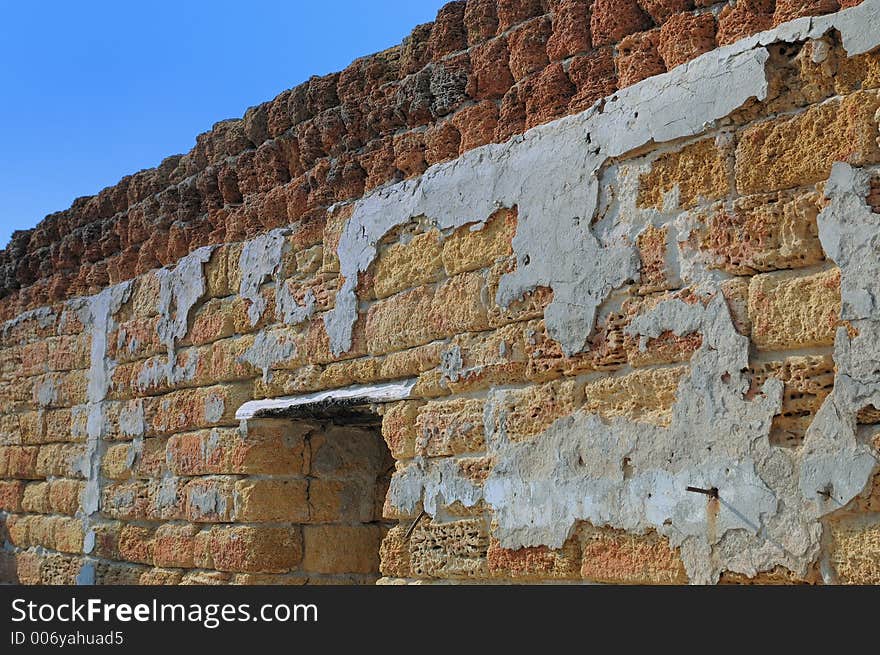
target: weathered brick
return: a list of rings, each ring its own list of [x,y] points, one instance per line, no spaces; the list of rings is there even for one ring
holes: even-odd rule
[[[186,483],[183,489],[184,515],[187,520],[194,523],[221,523],[233,521],[235,505],[234,496],[235,478],[224,476],[210,476],[193,479]]]
[[[18,512],[22,511],[22,502],[25,492],[25,481],[19,481],[1,480],[0,483],[0,510],[10,512]]]
[[[382,427],[382,435],[394,459],[407,459],[413,457],[415,453],[415,446],[417,437],[416,420],[421,403],[417,401],[403,401],[395,403],[390,403],[383,406]]]
[[[584,409],[608,419],[620,417],[630,421],[641,422],[657,425],[668,425],[671,419],[671,412],[676,396],[679,381],[687,373],[688,367],[664,368],[640,370],[621,377],[607,377],[586,384]]]
[[[694,207],[701,201],[718,199],[726,196],[730,192],[729,177],[729,149],[714,139],[705,139],[689,145],[678,151],[661,155],[652,163],[650,171],[640,176],[637,203],[639,207],[650,207],[661,210],[670,205],[672,209],[686,209]],[[676,192],[672,199],[668,197],[671,192]]]
[[[375,290],[377,298],[385,298],[399,291],[438,280],[442,275],[440,234],[436,229],[416,235],[406,242],[396,243],[388,247],[378,255],[374,265]]]
[[[118,552],[121,558],[127,561],[148,564],[153,564],[154,538],[155,528],[132,525],[126,525],[121,528],[118,539]]]
[[[580,579],[581,557],[580,546],[576,538],[569,539],[561,549],[551,549],[545,546],[539,546],[514,549],[502,548],[498,540],[491,538],[487,553],[487,558],[489,569],[493,577],[521,580],[569,580]]]
[[[659,52],[660,30],[654,30],[636,33],[625,37],[618,46],[616,62],[617,68],[617,77],[621,88],[630,86],[650,77],[666,72],[666,66]]]
[[[252,398],[252,386],[246,382],[238,384],[221,385],[205,388],[180,390],[162,396],[145,399],[144,408],[150,435],[163,435],[197,429],[236,423],[234,416],[237,409],[245,402]]]
[[[736,183],[738,191],[743,194],[766,192],[797,187],[827,179],[833,162],[847,162],[856,166],[880,162],[880,146],[878,142],[878,126],[876,114],[880,104],[880,95],[871,91],[862,91],[812,107],[797,116],[772,119],[749,128],[741,135],[736,151]]]
[[[476,518],[449,522],[437,523],[425,518],[417,524],[410,537],[409,549],[412,575],[419,578],[444,578],[451,579],[474,578],[487,578],[489,574],[487,558],[489,543],[488,531],[483,518]]]
[[[306,571],[320,573],[378,573],[379,557],[379,548],[382,537],[382,529],[376,525],[345,526],[341,525],[322,525],[303,527],[304,552],[302,567]]]
[[[582,529],[582,542],[583,556],[581,568],[581,577],[594,582],[625,584],[684,584],[687,580],[683,565],[677,551],[670,547],[667,539],[652,533],[640,535],[607,529],[597,529],[585,525]]]
[[[282,573],[296,567],[302,559],[302,536],[298,528],[242,526],[213,527],[206,535],[206,540],[210,558],[208,567],[221,571],[263,573]]]
[[[706,213],[705,226],[701,231],[700,249],[712,255],[710,266],[737,275],[810,266],[824,261],[824,253],[818,238],[817,217],[821,209],[821,199],[818,192],[782,192],[737,198],[732,207],[718,204]]]
[[[501,399],[498,415],[502,417],[504,432],[512,440],[523,440],[543,432],[556,420],[575,411],[583,402],[583,387],[573,381],[557,381],[507,392]]]
[[[163,524],[158,527],[153,538],[153,559],[156,565],[164,567],[192,568],[196,565],[194,559],[195,537],[199,527],[192,525]]]
[[[247,479],[236,481],[234,489],[235,510],[234,515],[236,521],[247,522],[288,522],[301,523],[309,520],[309,504],[308,499],[309,483],[304,479],[288,480]]]
[[[661,27],[658,49],[666,65],[669,70],[717,47],[716,40],[716,21],[712,13],[694,15],[689,13],[679,13],[670,17]]]
[[[512,250],[511,242],[516,231],[517,221],[516,211],[500,210],[483,225],[468,225],[458,229],[444,241],[442,255],[443,264],[449,276],[490,266],[499,258],[509,256]]]
[[[832,542],[830,558],[840,583],[847,584],[875,585],[880,583],[880,524],[873,517],[852,517],[832,522],[829,527]]]
[[[651,19],[641,8],[635,0],[595,0],[592,6],[591,23],[592,42],[594,46],[600,46],[616,43],[628,35],[648,28],[651,24]]]
[[[404,538],[406,534],[406,528],[402,526],[395,526],[388,531],[382,541],[379,552],[380,558],[380,571],[384,576],[404,578],[410,576],[410,561],[408,540]]]
[[[476,452],[486,449],[483,422],[483,401],[478,399],[455,399],[447,401],[432,401],[420,407],[416,421],[416,432],[421,450],[430,457]]]
[[[785,272],[757,275],[752,278],[749,290],[749,314],[752,325],[752,340],[759,349],[770,350],[832,345],[840,313],[840,270],[833,269],[807,276],[798,276],[793,273]]]

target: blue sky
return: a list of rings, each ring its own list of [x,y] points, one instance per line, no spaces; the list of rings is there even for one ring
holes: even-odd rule
[[[34,227],[46,214],[68,207],[75,197],[94,194],[123,176],[158,164],[167,155],[186,152],[194,145],[196,134],[207,130],[218,120],[241,116],[248,107],[269,99],[311,76],[340,70],[354,59],[399,43],[416,24],[432,21],[443,0],[324,0],[320,1],[242,0],[130,2],[91,0],[81,2],[0,0],[0,249],[6,245],[13,230]]]

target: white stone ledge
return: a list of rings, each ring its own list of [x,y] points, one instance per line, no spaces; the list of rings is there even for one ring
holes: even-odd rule
[[[357,385],[336,389],[286,397],[250,401],[242,405],[236,412],[236,420],[245,420],[282,414],[293,409],[307,410],[311,408],[337,403],[348,406],[397,401],[412,397],[412,391],[416,384],[416,378],[373,385]]]

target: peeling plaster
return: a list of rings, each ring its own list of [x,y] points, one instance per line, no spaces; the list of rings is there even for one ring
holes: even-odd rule
[[[129,281],[108,288],[87,300],[88,320],[84,322],[89,327],[91,334],[90,367],[88,377],[87,434],[86,451],[82,464],[86,480],[86,486],[81,498],[81,508],[79,513],[83,527],[84,554],[90,553],[94,547],[95,537],[92,527],[94,519],[100,508],[101,460],[106,449],[106,443],[103,438],[107,430],[104,404],[116,363],[107,357],[107,337],[116,325],[112,317],[130,297],[132,285]],[[94,564],[86,561],[77,578],[77,584],[90,584],[94,582]]]
[[[180,259],[174,269],[162,268],[157,273],[160,284],[158,307],[160,318],[156,329],[161,341],[166,346],[168,359],[166,363],[166,376],[169,384],[174,384],[174,379],[180,379],[181,374],[176,371],[175,345],[177,341],[185,336],[188,330],[188,320],[190,311],[206,292],[206,283],[202,266],[209,261],[214,246],[207,246],[198,249]],[[142,377],[147,374],[142,371]]]
[[[256,335],[253,345],[240,357],[240,361],[249,363],[262,371],[262,380],[267,383],[271,376],[271,367],[279,362],[289,359],[297,354],[297,347],[292,335],[276,330],[264,330]]]
[[[491,215],[496,208],[518,206],[518,227],[513,242],[518,268],[502,277],[495,300],[504,307],[539,286],[551,286],[555,295],[545,314],[548,332],[569,356],[582,350],[594,327],[596,310],[612,290],[638,275],[638,261],[631,243],[622,238],[606,242],[589,227],[598,201],[598,174],[608,161],[647,145],[698,135],[752,98],[766,99],[768,88],[764,67],[770,55],[765,45],[820,37],[832,29],[837,29],[850,56],[867,52],[879,44],[876,26],[880,20],[880,3],[870,0],[854,8],[819,18],[803,18],[705,54],[665,74],[647,78],[582,113],[539,126],[504,144],[492,144],[469,151],[454,161],[433,166],[420,177],[382,188],[357,202],[341,236],[337,253],[344,282],[337,295],[335,307],[324,317],[333,352],[337,355],[351,348],[352,329],[357,316],[356,281],[376,257],[379,240],[393,228],[423,215],[440,229],[454,229]]]
[[[250,301],[248,315],[251,326],[256,325],[262,316],[266,308],[266,301],[260,293],[260,287],[267,281],[274,276],[279,266],[285,245],[285,237],[289,231],[283,227],[271,231],[245,243],[240,256],[239,263],[241,274],[239,295]]]
[[[576,411],[527,441],[511,441],[505,432],[505,389],[490,391],[485,410],[486,454],[495,461],[480,495],[462,483],[450,465],[415,459],[394,475],[389,493],[392,504],[412,512],[421,501],[430,514],[456,499],[471,507],[481,499],[491,504],[501,547],[562,546],[579,520],[639,533],[654,529],[678,548],[692,583],[715,583],[724,569],[753,575],[780,565],[804,576],[817,558],[822,537],[821,516],[841,507],[863,491],[877,465],[876,454],[857,437],[856,413],[867,404],[880,405],[880,320],[876,319],[880,274],[880,227],[866,204],[867,176],[843,164],[836,165],[825,191],[832,202],[819,218],[820,238],[828,256],[842,269],[843,318],[858,332],[852,338],[844,326],[838,329],[834,355],[838,369],[832,394],[824,402],[799,449],[787,450],[770,445],[771,418],[781,410],[783,384],[771,377],[754,397],[749,393],[749,340],[736,332],[717,280],[701,275],[699,263],[682,262],[700,283],[696,290],[704,302],[663,301],[626,328],[645,347],[647,339],[671,330],[675,335],[702,334],[702,343],[679,386],[669,428]],[[607,157],[619,157],[645,144],[701,134],[712,120],[724,117],[752,96],[763,100],[767,90],[764,65],[769,55],[762,44],[816,38],[835,27],[851,57],[880,44],[880,2],[867,2],[853,9],[819,19],[803,19],[699,58],[681,69],[626,89],[599,109],[528,132],[522,140],[539,149],[562,134],[574,140],[585,131],[596,150],[594,175]],[[603,233],[574,237],[565,222],[577,209],[566,202],[542,222],[519,202],[521,221],[513,244],[519,258],[528,244],[527,258],[501,283],[499,304],[541,284],[556,288],[555,280],[564,280],[563,295],[578,294],[580,270],[571,275],[573,253],[567,239],[547,239],[549,225],[563,223],[561,232],[604,265],[620,266],[626,252],[617,255]],[[345,278],[372,256],[363,238],[377,238],[374,218],[359,206],[339,248]],[[575,308],[562,304],[545,316],[567,353],[583,346],[574,327],[589,322],[607,290]],[[350,343],[350,318],[335,316],[328,326],[340,347]],[[591,289],[613,287],[614,281],[586,271]],[[719,489],[718,499],[686,491],[687,486]],[[512,160],[514,144],[484,151]],[[592,189],[583,215],[589,220],[596,207]],[[540,153],[534,156],[536,171],[544,165]],[[481,182],[504,203],[492,183]],[[549,245],[543,251],[533,246],[543,240]],[[635,250],[622,239],[621,251]],[[576,170],[584,159],[568,161]],[[595,187],[594,176],[582,185]],[[561,143],[558,156],[568,154]]]

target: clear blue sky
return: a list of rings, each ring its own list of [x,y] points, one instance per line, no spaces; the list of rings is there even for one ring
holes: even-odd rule
[[[443,0],[241,0],[128,2],[124,1],[0,0],[0,249],[6,245],[13,230],[34,227],[46,214],[68,207],[75,197],[94,194],[123,176],[158,164],[167,155],[186,152],[194,145],[196,135],[209,129],[218,120],[241,116],[248,107],[270,99],[312,76],[341,70],[354,59],[399,43],[416,24],[433,20]]]

